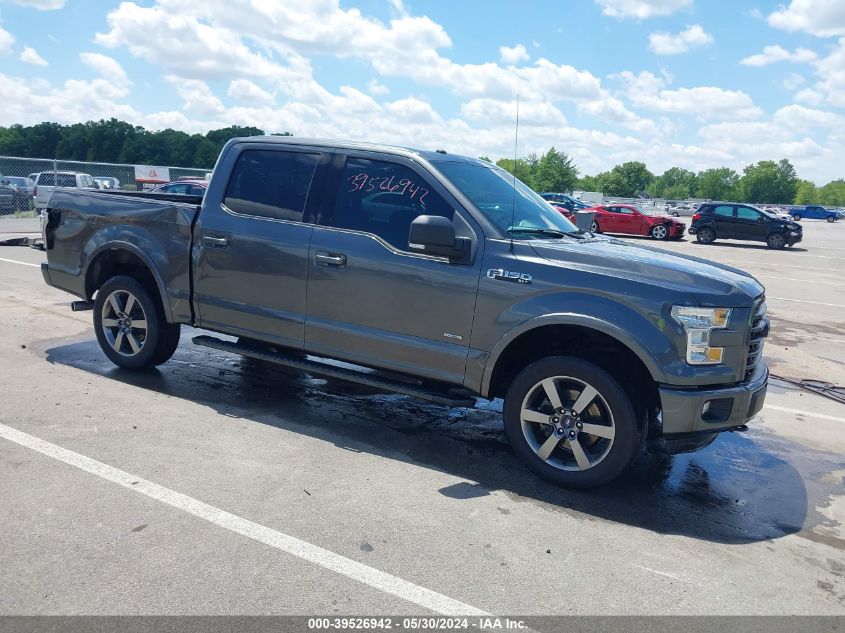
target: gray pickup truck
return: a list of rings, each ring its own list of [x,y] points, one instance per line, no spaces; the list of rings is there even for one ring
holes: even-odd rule
[[[740,430],[763,406],[769,374],[761,350],[769,328],[763,287],[747,273],[722,265],[580,231],[529,188],[489,162],[454,155],[369,144],[258,137],[231,140],[221,152],[205,197],[56,189],[45,213],[44,239],[48,261],[41,266],[46,283],[81,297],[74,309],[92,309],[96,336],[105,355],[121,368],[142,369],[166,362],[177,348],[182,323],[229,336],[196,335],[196,344],[423,398],[448,406],[472,406],[476,398],[503,398],[504,428],[516,454],[539,476],[568,487],[591,487],[613,480],[638,456],[647,439],[663,442],[672,450],[692,450],[708,445],[720,431]]]

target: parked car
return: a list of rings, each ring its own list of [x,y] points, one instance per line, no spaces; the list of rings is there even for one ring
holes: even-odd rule
[[[706,203],[701,206],[689,229],[689,233],[696,236],[698,242],[709,244],[718,239],[732,239],[765,242],[770,248],[779,249],[802,241],[802,227],[793,221],[786,221],[748,205],[733,203]]]
[[[762,211],[786,221],[792,220],[792,215],[788,212],[783,207],[773,206],[762,206],[764,207],[759,207]]]
[[[803,219],[823,219],[829,222],[836,222],[839,218],[837,213],[820,206],[813,205],[809,205],[802,208],[796,208],[791,211],[791,216],[794,221],[799,221]]]
[[[155,187],[152,192],[189,195],[194,195],[205,196],[209,183],[203,180],[179,180]]]
[[[679,239],[684,236],[686,225],[673,217],[661,214],[649,214],[634,205],[624,204],[594,206],[588,210],[596,214],[593,220],[592,231],[596,233],[616,233],[634,235],[649,236],[658,240]]]
[[[0,174],[0,214],[11,214],[16,210],[15,203],[16,190],[7,183],[6,177]]]
[[[666,213],[674,217],[679,217],[681,216],[690,217],[694,215],[700,205],[699,203],[681,203],[673,205],[666,204]]]
[[[540,194],[544,199],[557,205],[557,206],[561,206],[571,211],[581,210],[590,208],[592,205],[563,193],[555,193],[547,192]]]
[[[51,195],[56,188],[68,188],[97,189],[96,185],[92,177],[88,174],[78,172],[64,171],[52,172],[54,171],[46,171],[40,173],[36,182],[35,197],[35,205],[36,209],[40,210],[47,207]]]
[[[14,190],[13,201],[16,210],[24,211],[33,209],[34,203],[33,199],[35,188],[35,183],[28,178],[24,177],[7,176],[3,179],[7,186]]]
[[[98,176],[94,176],[93,179],[99,186],[100,189],[108,190],[109,189],[120,189],[120,181],[116,178],[112,177]]]
[[[159,193],[140,192],[109,194],[57,188],[46,213],[44,278],[48,284],[81,297],[73,309],[93,309],[94,330],[103,353],[117,366],[137,371],[166,362],[177,349],[182,324],[240,338],[234,340],[205,335],[193,338],[195,344],[454,406],[473,406],[478,398],[504,397],[504,428],[516,454],[538,475],[564,486],[589,487],[612,481],[636,459],[648,437],[664,439],[670,450],[690,450],[710,444],[717,432],[742,428],[765,404],[768,370],[761,351],[769,328],[762,286],[750,275],[732,267],[581,232],[533,191],[500,168],[480,159],[380,145],[275,137],[234,138],[225,145],[202,203]]]

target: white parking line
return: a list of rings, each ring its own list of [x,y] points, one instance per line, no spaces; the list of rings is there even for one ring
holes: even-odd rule
[[[775,405],[765,404],[764,409],[772,410],[805,416],[845,423],[845,418],[838,417],[825,414],[815,413]]]
[[[35,267],[40,268],[40,264],[36,264],[9,259],[5,258],[0,258],[0,261],[16,264]]]
[[[804,300],[785,298],[773,296],[766,296],[767,301],[771,299],[790,302],[795,302],[833,307],[845,308],[845,305],[841,304],[836,304]]]
[[[177,492],[0,423],[0,436],[20,445],[188,513],[223,528],[292,555],[349,578],[422,607],[444,615],[489,615],[484,611],[446,596],[286,534],[235,515],[183,494]]]
[[[808,280],[807,279],[785,278],[779,276],[771,275],[765,275],[755,274],[754,276],[757,278],[770,279],[776,279],[781,281],[798,282],[807,284]],[[812,283],[814,285],[820,285],[845,286],[845,282],[833,282],[819,281],[813,278]]]

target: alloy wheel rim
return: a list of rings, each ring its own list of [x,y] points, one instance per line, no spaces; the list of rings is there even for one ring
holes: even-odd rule
[[[560,470],[569,471],[584,471],[593,468],[606,458],[613,446],[616,429],[612,412],[607,402],[600,392],[587,382],[573,377],[563,376],[553,376],[540,381],[529,390],[520,406],[520,420],[524,438],[536,455],[546,463]]]
[[[101,327],[106,339],[113,350],[120,355],[128,357],[134,356],[141,352],[146,342],[147,336],[147,322],[146,315],[140,302],[131,292],[124,290],[114,290],[107,298],[103,305],[101,313]]]
[[[658,239],[662,239],[666,236],[667,232],[666,228],[663,226],[656,226],[653,231],[654,237]]]

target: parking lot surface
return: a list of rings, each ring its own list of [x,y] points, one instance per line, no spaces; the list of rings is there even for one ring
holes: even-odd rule
[[[727,433],[702,452],[672,457],[650,450],[623,481],[589,492],[566,491],[538,480],[518,463],[505,442],[498,402],[451,410],[398,396],[276,369],[192,345],[187,327],[175,358],[155,371],[138,374],[117,369],[106,360],[94,340],[90,312],[71,313],[69,295],[45,286],[38,266],[45,254],[25,247],[0,247],[0,500],[0,614],[399,614],[444,612],[523,614],[845,614],[845,405],[794,386],[804,378],[845,385],[845,223],[804,222],[805,242],[781,252],[739,242],[701,246],[688,239],[658,247],[721,261],[752,272],[766,286],[772,330],[765,352],[774,376],[765,407],[745,434]]]

